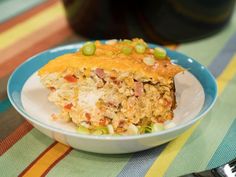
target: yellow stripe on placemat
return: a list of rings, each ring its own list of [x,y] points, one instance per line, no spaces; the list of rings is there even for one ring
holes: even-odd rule
[[[165,173],[177,155],[181,150],[184,145],[188,139],[192,134],[199,124],[201,120],[200,120],[184,133],[179,137],[168,144],[164,150],[157,158],[148,171],[146,175],[146,177],[160,177],[164,176]],[[231,61],[223,72],[218,78],[217,80],[218,88],[218,94],[220,95],[226,86],[236,73],[236,55],[234,55]]]
[[[55,143],[53,146],[48,149],[48,151],[47,151],[33,163],[34,164],[27,169],[26,170],[22,176],[27,177],[37,176],[41,176],[55,163],[61,158],[69,151],[71,150],[71,148],[67,146],[60,143]]]
[[[24,38],[25,37],[38,29],[48,25],[48,24],[56,19],[61,16],[65,16],[65,12],[62,4],[59,0],[59,2],[41,12],[34,16],[23,22],[18,24],[10,29],[0,34],[0,50],[2,50],[8,47],[17,41]]]

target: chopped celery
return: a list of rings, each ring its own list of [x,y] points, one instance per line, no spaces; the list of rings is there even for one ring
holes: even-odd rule
[[[136,52],[141,54],[145,52],[146,48],[146,46],[144,44],[140,43],[138,43],[135,47]]]
[[[114,129],[112,125],[110,124],[108,125],[107,126],[107,127],[109,134],[114,134]]]
[[[90,133],[89,129],[82,126],[78,126],[80,127],[77,127],[77,132],[81,133],[82,134],[90,134]]]
[[[152,128],[151,126],[152,132],[158,132],[164,130],[164,125],[161,123],[156,123],[152,124]]]
[[[130,124],[127,129],[127,134],[138,134],[139,132],[137,126],[136,126],[132,124]]]
[[[165,129],[169,129],[175,127],[177,125],[172,121],[166,121],[164,124]]]
[[[106,127],[101,126],[94,128],[94,130],[92,132],[92,134],[97,135],[108,134],[109,132],[108,133],[108,128]]]

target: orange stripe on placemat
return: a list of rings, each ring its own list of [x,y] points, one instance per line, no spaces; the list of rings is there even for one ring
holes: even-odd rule
[[[31,130],[32,130],[33,126],[29,123],[26,121],[23,123],[13,132],[3,140],[0,143],[0,157],[3,154],[11,147],[20,139],[25,135]]]
[[[27,11],[22,13],[23,14],[18,15],[7,21],[0,24],[0,32],[2,32],[12,27],[18,23],[19,23],[31,17],[41,11],[48,7],[52,6],[54,4],[60,0],[49,0],[47,1],[46,1],[38,5]]]
[[[3,77],[11,72],[20,64],[25,60],[39,52],[40,52],[54,46],[59,43],[62,42],[72,33],[70,29],[66,27],[66,28],[61,29],[47,38],[43,39],[40,41],[38,41],[31,46],[31,47],[27,49],[27,53],[26,51],[22,51],[21,53],[16,56],[14,56],[6,62],[5,62],[0,66],[5,69],[0,69],[0,78]],[[11,62],[8,61],[12,60],[11,61]]]
[[[49,171],[52,168],[62,159],[69,153],[71,152],[72,148],[60,143],[56,142],[55,142],[52,144],[43,152],[26,168],[25,169],[19,176],[29,177],[34,176],[45,176]]]

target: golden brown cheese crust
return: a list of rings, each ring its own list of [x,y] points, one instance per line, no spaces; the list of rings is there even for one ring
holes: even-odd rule
[[[100,68],[108,71],[115,70],[123,72],[127,72],[138,73],[144,77],[149,77],[155,79],[157,79],[159,76],[167,78],[173,77],[184,69],[178,66],[171,63],[169,58],[163,59],[157,59],[154,65],[152,66],[147,65],[143,62],[143,58],[148,56],[152,56],[152,49],[148,49],[142,54],[137,53],[133,50],[131,54],[127,55],[123,54],[120,50],[122,46],[127,45],[122,43],[118,43],[111,45],[105,44],[101,44],[99,41],[95,42],[96,46],[96,53],[91,56],[84,56],[81,51],[75,52],[77,53],[67,54],[63,55],[51,61],[39,70],[39,76],[46,74],[56,72],[61,72],[67,70],[75,70],[83,68],[92,69]]]

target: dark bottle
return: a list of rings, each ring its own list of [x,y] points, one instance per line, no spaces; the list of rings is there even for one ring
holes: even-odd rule
[[[139,37],[143,38],[147,41],[163,44],[176,43],[196,40],[213,34],[222,29],[229,21],[234,9],[235,0],[155,0],[77,0],[64,0],[64,6],[65,5],[69,22],[75,31],[82,36],[92,39],[127,38]]]

